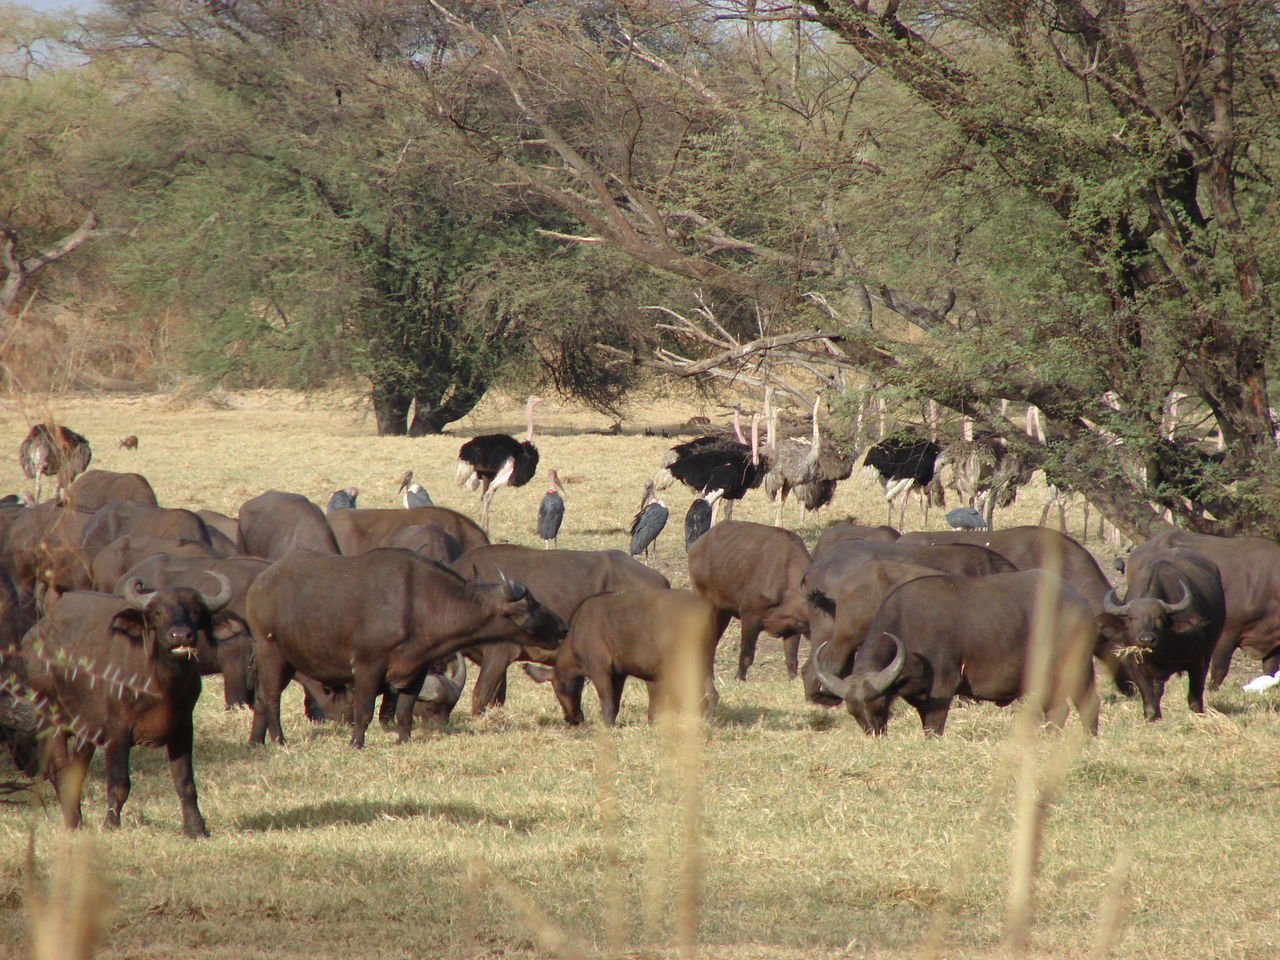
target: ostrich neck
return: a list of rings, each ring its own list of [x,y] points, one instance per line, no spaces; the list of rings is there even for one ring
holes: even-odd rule
[[[527,425],[526,438],[526,442],[532,443],[534,436],[534,404],[532,400],[526,403],[526,421]]]

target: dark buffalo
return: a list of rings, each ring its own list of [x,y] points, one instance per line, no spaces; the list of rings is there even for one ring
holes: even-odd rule
[[[83,531],[81,543],[87,555],[92,557],[109,543],[126,534],[136,534],[173,540],[200,541],[212,547],[212,537],[205,523],[192,511],[180,508],[162,508],[131,501],[113,500],[97,509]]]
[[[851,675],[844,680],[827,671],[822,647],[813,655],[818,678],[830,693],[840,696],[865,733],[883,734],[893,700],[900,697],[916,709],[927,733],[942,735],[952,699],[957,696],[1009,705],[1027,691],[1026,671],[1038,600],[1045,597],[1051,605],[1052,666],[1042,706],[1051,721],[1062,723],[1068,698],[1075,703],[1086,728],[1096,734],[1098,709],[1093,680],[1092,653],[1096,628],[1090,606],[1068,582],[1041,569],[966,579],[941,575],[911,580],[896,587],[883,602],[855,656]]]
[[[301,494],[270,490],[241,504],[238,515],[239,545],[243,553],[271,560],[278,560],[298,549],[333,554],[341,552],[323,511]]]
[[[438,661],[428,666],[426,678],[414,704],[413,715],[415,721],[441,726],[446,724],[465,686],[467,675],[466,658],[459,653],[444,661]],[[351,725],[354,721],[354,707],[351,687],[333,688],[303,674],[295,673],[293,679],[305,690],[307,718],[315,722],[331,721]],[[385,727],[394,722],[397,694],[385,684],[380,691],[382,698],[378,713],[379,722]]]
[[[849,521],[839,521],[828,526],[819,537],[813,552],[816,559],[825,549],[836,543],[847,540],[854,540],[884,543],[894,543],[902,536],[899,531],[888,525],[869,526]]]
[[[854,655],[885,597],[899,584],[923,576],[936,576],[940,571],[922,565],[889,560],[870,559],[850,570],[828,587],[830,594],[809,587],[807,575],[805,584],[811,609],[811,645],[813,649],[824,646],[824,661],[829,672],[842,677],[849,673]],[[812,653],[801,671],[805,694],[809,701],[824,706],[838,706],[843,700],[825,691],[817,676]]]
[[[207,509],[196,510],[197,515],[204,521],[211,534],[215,536],[215,545],[224,556],[239,552],[239,545],[240,541],[238,520],[223,513]],[[226,538],[226,542],[235,545],[235,550],[223,549],[221,542],[216,540],[218,534]]]
[[[520,637],[554,648],[566,633],[565,623],[518,583],[504,579],[500,584],[469,583],[453,571],[410,551],[387,547],[349,558],[297,550],[260,575],[248,592],[248,611],[259,677],[250,742],[262,744],[268,731],[275,742],[283,744],[279,713],[281,691],[297,671],[335,688],[353,685],[354,721],[351,745],[362,748],[378,692],[385,683],[398,693],[396,719],[401,743],[410,737],[413,708],[430,665],[468,646]]]
[[[545,607],[553,611],[567,623],[573,619],[584,600],[591,596],[640,588],[666,589],[670,584],[664,576],[618,550],[595,551],[545,550],[513,545],[488,545],[468,551],[452,567],[466,579],[495,581],[501,571],[526,585]],[[519,641],[492,643],[468,652],[480,663],[480,673],[473,688],[472,714],[477,716],[487,708],[505,703],[507,669],[517,660],[531,660],[545,664],[552,662],[552,654],[542,648]]]
[[[1226,616],[1224,592],[1217,565],[1205,557],[1183,547],[1143,555],[1138,562],[1129,564],[1126,600],[1121,604],[1113,590],[1104,600],[1105,609],[1124,621],[1128,641],[1124,655],[1130,675],[1141,693],[1146,719],[1152,722],[1161,718],[1160,704],[1166,681],[1176,672],[1186,672],[1188,679],[1188,705],[1194,712],[1204,713],[1203,695],[1209,664]]]
[[[26,635],[22,646],[26,684],[50,705],[50,774],[55,781],[65,822],[70,828],[80,825],[82,785],[96,744],[104,747],[107,797],[106,829],[116,829],[130,791],[129,754],[134,745],[167,748],[172,777],[181,802],[184,833],[191,837],[208,836],[198,805],[192,767],[193,709],[202,686],[194,652],[201,635],[211,631],[210,617],[230,598],[230,584],[211,597],[187,588],[164,588],[150,592],[130,581],[123,596],[75,591],[64,595]]]
[[[352,509],[337,511],[330,516],[330,524],[343,554],[353,556],[381,547],[390,545],[389,539],[404,528],[429,523],[437,524],[456,539],[465,551],[488,544],[488,538],[480,526],[467,516],[446,508],[432,506],[407,509]]]
[[[389,536],[386,546],[413,550],[428,558],[446,564],[451,564],[461,557],[464,551],[458,539],[437,523],[425,523],[402,528]]]
[[[1226,677],[1234,651],[1238,648],[1264,663],[1263,672],[1273,673],[1280,668],[1280,547],[1273,541],[1259,537],[1220,537],[1169,529],[1158,534],[1129,554],[1128,568],[1144,564],[1147,558],[1169,548],[1188,548],[1213,562],[1219,569],[1226,605],[1225,621],[1212,656],[1208,680],[1210,689],[1216,689]]]
[[[573,620],[567,637],[555,654],[554,665],[526,664],[525,669],[535,680],[551,682],[567,723],[577,725],[583,721],[581,702],[585,679],[590,679],[599,696],[603,723],[615,724],[625,680],[632,675],[649,683],[649,716],[652,721],[661,698],[677,696],[684,685],[670,672],[681,667],[697,672],[696,688],[700,693],[704,713],[713,710],[719,698],[714,685],[714,659],[723,624],[712,604],[688,590],[638,589],[592,597],[583,602]]]
[[[135,473],[123,473],[98,469],[93,469],[81,474],[66,491],[66,501],[69,506],[93,512],[113,500],[136,502],[155,507],[159,503],[149,482],[143,475]]]
[[[92,586],[91,571],[91,557],[82,546],[82,536],[94,514],[58,505],[51,501],[23,511],[8,526],[5,537],[4,563],[27,603],[46,587],[57,593],[73,590],[87,590]]]
[[[142,534],[126,534],[112,541],[95,553],[91,566],[91,577],[94,589],[104,592],[112,592],[127,570],[145,558],[155,554],[167,554],[175,556],[213,558],[220,554],[206,542],[198,540],[174,540]],[[147,586],[158,586],[148,581],[143,581]]]
[[[722,632],[733,615],[741,619],[741,642],[737,678],[744,681],[754,658],[759,634],[763,631],[783,639],[787,670],[792,677],[799,673],[799,637],[809,632],[808,610],[801,584],[811,559],[803,542],[796,534],[780,528],[742,521],[724,521],[703,535],[688,552],[688,567],[693,590],[717,607]]]
[[[221,610],[213,615],[210,634],[200,636],[196,646],[196,656],[202,675],[222,674],[226,709],[250,704],[254,683],[252,675],[251,639],[247,624],[247,592],[254,580],[270,565],[269,561],[252,557],[209,558],[157,554],[142,560],[126,571],[112,589],[119,594],[129,580],[137,578],[147,587],[186,587],[198,590],[210,586],[216,576],[224,577],[231,586],[231,596]]]

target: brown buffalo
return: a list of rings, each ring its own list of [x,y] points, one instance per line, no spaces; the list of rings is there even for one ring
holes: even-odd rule
[[[113,500],[136,502],[151,506],[158,506],[156,495],[148,480],[141,474],[92,469],[82,474],[71,484],[66,493],[66,501],[69,506],[93,512]]]
[[[243,553],[271,560],[278,560],[298,549],[334,554],[340,553],[338,544],[322,510],[301,494],[270,490],[241,504],[238,516],[239,545]]]
[[[901,532],[888,525],[869,526],[850,521],[838,521],[828,526],[820,536],[813,551],[815,559],[827,548],[836,543],[847,540],[854,540],[884,543],[893,543],[901,537]]]
[[[693,590],[716,606],[721,622],[720,634],[733,615],[741,619],[741,640],[737,678],[744,681],[754,659],[758,636],[763,631],[782,638],[788,674],[797,676],[799,668],[799,637],[809,631],[809,613],[801,583],[811,559],[803,541],[792,532],[775,527],[742,521],[724,521],[700,537],[688,553],[688,567]]]
[[[212,547],[212,539],[208,527],[193,511],[180,508],[162,508],[131,501],[113,500],[97,509],[85,527],[80,544],[91,559],[97,552],[116,539],[127,534],[137,534],[174,540],[199,541]]]
[[[437,524],[458,541],[464,552],[489,543],[488,537],[478,524],[465,515],[446,508],[431,506],[408,509],[366,509],[358,508],[336,511],[329,518],[332,529],[343,554],[353,556],[376,548],[390,545],[389,540],[399,531],[407,527],[431,523]]]
[[[142,534],[126,534],[112,541],[95,553],[91,566],[91,577],[94,589],[103,592],[112,592],[127,570],[145,558],[155,554],[167,554],[175,556],[213,558],[219,556],[218,552],[206,542],[198,540],[174,540]],[[149,586],[158,586],[148,581],[143,581]]]
[[[452,567],[466,579],[495,581],[501,571],[526,585],[545,607],[553,611],[567,623],[573,619],[584,600],[591,596],[640,588],[665,589],[670,585],[665,577],[622,552],[614,550],[600,551],[545,550],[506,544],[483,546],[466,552]],[[487,644],[468,653],[480,663],[480,673],[473,688],[472,714],[477,715],[487,708],[505,703],[507,669],[517,660],[531,660],[545,664],[551,662],[553,655],[544,648],[514,640],[508,643]]]
[[[677,695],[682,686],[669,672],[683,663],[697,672],[696,687],[701,692],[703,712],[712,712],[719,698],[714,685],[714,659],[723,624],[712,604],[688,590],[636,589],[592,597],[583,602],[573,620],[567,637],[556,652],[553,666],[526,664],[525,669],[536,681],[551,682],[567,723],[577,726],[583,719],[581,702],[584,681],[589,678],[599,695],[603,723],[615,724],[626,678],[636,677],[649,683],[649,716],[652,721],[661,699]]]
[[[456,537],[436,523],[425,523],[402,528],[388,537],[386,546],[413,550],[428,558],[448,565],[456,561],[464,552],[461,544]]]
[[[248,613],[259,677],[250,742],[262,744],[268,732],[276,743],[284,743],[279,714],[281,691],[297,671],[333,688],[353,686],[354,720],[351,746],[362,747],[377,695],[385,682],[398,693],[396,719],[401,743],[410,737],[413,708],[430,665],[468,646],[523,637],[548,647],[556,647],[566,632],[565,623],[519,583],[504,579],[498,584],[469,583],[450,569],[405,549],[382,548],[357,556],[337,556],[297,550],[260,575],[248,592]]]
[[[70,828],[80,825],[82,785],[96,744],[104,747],[108,801],[104,827],[111,830],[120,826],[120,812],[130,793],[129,754],[134,745],[165,747],[182,810],[184,833],[193,838],[209,834],[198,806],[192,766],[193,710],[202,685],[194,654],[200,635],[211,631],[210,618],[230,596],[230,584],[213,597],[185,588],[144,589],[130,581],[123,596],[76,591],[65,594],[28,633],[22,643],[22,663],[28,688],[50,706],[50,773],[55,782],[65,822]]]
[[[5,534],[4,565],[13,578],[26,603],[47,587],[57,593],[72,590],[86,590],[91,588],[91,555],[82,546],[82,537],[94,514],[48,502],[23,511],[9,524]]]

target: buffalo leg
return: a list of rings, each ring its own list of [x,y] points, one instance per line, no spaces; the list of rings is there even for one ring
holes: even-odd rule
[[[350,745],[357,749],[363,748],[367,729],[373,719],[375,703],[381,684],[381,679],[385,672],[385,665],[380,671],[369,664],[356,666],[352,695],[353,717],[353,728]]]
[[[1097,691],[1095,674],[1092,663],[1087,665],[1080,689],[1073,700],[1085,728],[1092,736],[1097,736],[1099,727],[1100,701]]]
[[[789,677],[793,679],[797,677],[799,672],[799,658],[800,634],[793,634],[783,638],[784,656]]]
[[[479,716],[490,707],[500,706],[505,702],[507,670],[515,658],[515,653],[508,645],[504,644],[487,644],[482,647],[479,673],[473,688],[471,711],[472,716]]]
[[[259,679],[259,688],[253,704],[253,722],[249,739],[250,744],[263,744],[268,733],[274,743],[281,745],[285,744],[280,721],[280,702],[283,690],[292,677],[294,671],[287,664],[280,664],[273,670],[264,665],[260,668]]]
[[[1148,722],[1154,722],[1160,720],[1162,716],[1160,706],[1164,690],[1164,681],[1152,676],[1145,670],[1135,670],[1135,679],[1143,700],[1144,715]]]
[[[81,800],[84,783],[94,748],[91,743],[72,751],[68,750],[66,733],[58,733],[55,737],[52,755],[55,788],[65,825],[72,830],[81,825]]]
[[[596,688],[600,700],[601,716],[603,722],[611,726],[615,725],[618,712],[620,707],[621,697],[626,679],[626,674],[608,672],[592,676],[592,683]]]
[[[950,699],[928,698],[916,707],[920,717],[924,731],[928,735],[943,735],[950,708]]]
[[[193,729],[189,719],[172,734],[167,746],[171,775],[181,805],[184,834],[191,838],[208,837],[209,833],[202,815],[198,807],[193,767]]]
[[[745,681],[749,669],[754,661],[758,639],[762,626],[760,619],[753,616],[743,617],[741,624],[742,630],[741,634],[740,651],[737,679],[741,681]]]
[[[1207,662],[1202,661],[1189,667],[1187,671],[1188,683],[1188,706],[1194,712],[1204,714],[1204,695],[1208,666]]]
[[[119,828],[121,810],[131,791],[129,756],[132,745],[132,739],[128,731],[122,731],[111,737],[105,745],[103,753],[105,765],[107,807],[103,829],[112,830]]]
[[[413,713],[417,700],[425,681],[426,674],[423,673],[406,684],[398,693],[395,703],[395,719],[398,732],[398,743],[406,743],[410,741],[413,719]]]
[[[1209,689],[1216,690],[1225,679],[1229,671],[1233,654],[1239,645],[1240,639],[1238,634],[1229,635],[1225,631],[1219,638],[1213,650],[1210,665],[1208,684]]]

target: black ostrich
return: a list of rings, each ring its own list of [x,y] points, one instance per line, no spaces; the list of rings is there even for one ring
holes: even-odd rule
[[[477,436],[461,446],[455,468],[457,482],[473,490],[481,488],[482,516],[481,525],[487,534],[490,502],[497,490],[503,486],[519,487],[525,485],[535,475],[540,454],[532,442],[534,431],[533,408],[542,398],[530,395],[526,403],[527,433],[524,441],[519,441],[510,435],[496,434]]]
[[[684,524],[686,553],[699,538],[708,531],[712,523],[715,503],[723,496],[723,492],[718,489],[714,489],[694,499],[686,514]]]
[[[408,470],[403,475],[398,492],[402,493],[402,503],[406,509],[413,509],[421,507],[435,506],[428,492],[419,484],[413,482],[413,470]]]
[[[631,537],[629,548],[630,555],[635,556],[643,552],[648,563],[656,562],[656,550],[655,541],[666,525],[669,515],[669,511],[665,504],[657,497],[653,481],[647,481],[640,508],[634,518],[629,530]]]
[[[326,515],[340,509],[352,509],[356,507],[356,502],[359,492],[357,487],[350,487],[334,491],[326,506]]]
[[[563,494],[564,489],[554,468],[548,471],[548,488],[539,506],[537,527],[539,537],[544,541],[544,548],[549,549],[555,544],[563,520],[565,508]]]
[[[760,486],[769,467],[759,452],[759,414],[752,414],[751,443],[747,444],[737,439],[713,435],[700,437],[669,449],[654,481],[656,489],[665,489],[676,479],[703,495],[719,490],[720,496],[709,502],[715,504],[720,498],[728,501],[725,512],[726,520],[732,515],[732,502],[742,499],[748,491]],[[737,423],[738,410],[735,410],[735,430],[741,433]]]
[[[907,499],[912,488],[925,488],[933,478],[936,459],[942,448],[935,442],[914,437],[908,434],[899,434],[882,439],[868,450],[863,461],[865,467],[875,468],[881,482],[888,507],[887,524],[892,521],[893,501],[902,496],[898,527],[902,528]]]
[[[63,489],[86,469],[92,458],[92,451],[86,438],[64,426],[39,423],[32,426],[26,438],[21,442],[18,453],[21,468],[28,479],[34,479],[36,487],[35,494],[37,503],[40,498],[41,476],[55,477],[55,496],[60,496]]]

